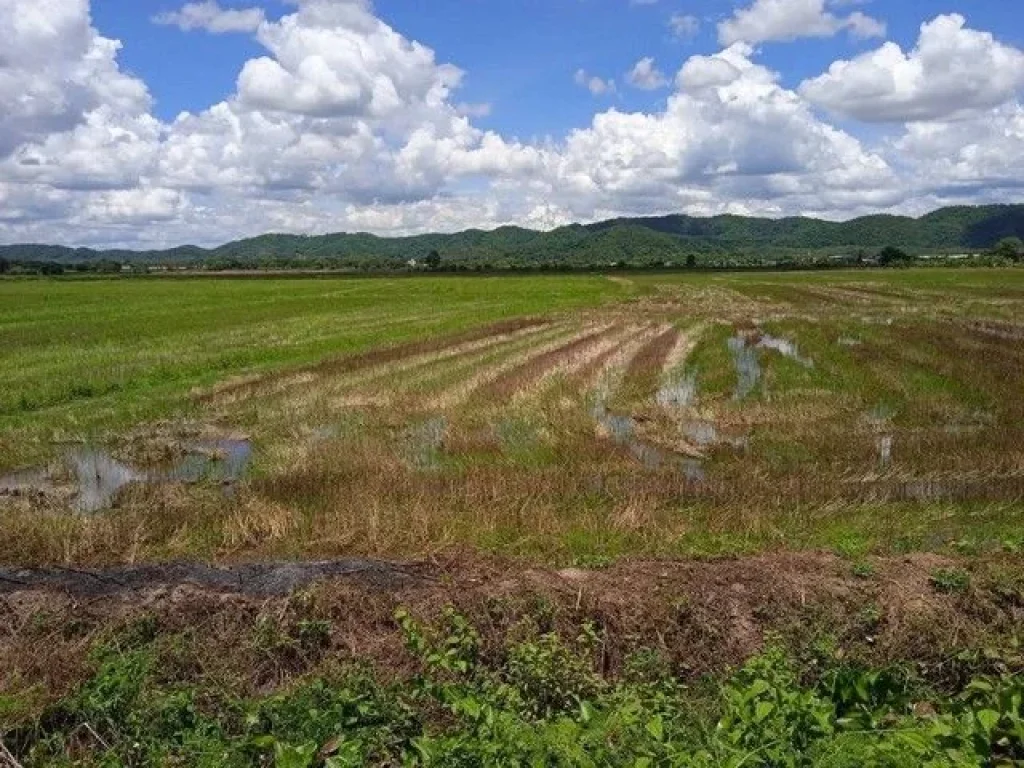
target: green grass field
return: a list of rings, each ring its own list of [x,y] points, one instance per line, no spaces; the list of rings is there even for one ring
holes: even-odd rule
[[[462,279],[458,278],[347,279],[0,280],[0,468],[15,466],[45,451],[39,440],[92,434],[100,430],[189,410],[188,391],[235,375],[268,371],[413,339],[445,334],[504,318],[597,304],[623,296],[623,288],[599,277],[561,278]]]

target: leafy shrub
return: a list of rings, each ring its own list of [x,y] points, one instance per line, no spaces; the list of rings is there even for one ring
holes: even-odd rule
[[[781,648],[771,648],[717,684],[691,687],[673,678],[658,653],[643,650],[634,654],[621,681],[602,678],[594,669],[601,638],[590,626],[568,642],[549,632],[511,645],[500,654],[485,654],[475,628],[463,617],[448,610],[436,627],[423,626],[401,611],[397,616],[408,646],[421,664],[416,678],[383,686],[364,670],[350,670],[331,679],[311,678],[289,689],[247,701],[160,682],[153,650],[105,648],[98,654],[95,674],[36,724],[5,743],[15,745],[17,758],[26,766],[275,766],[279,768],[341,768],[368,765],[441,766],[686,766],[697,768],[853,768],[857,766],[978,766],[1019,764],[1024,758],[1024,684],[1017,659],[985,658],[972,666],[992,670],[942,694],[930,690],[908,666],[872,669],[848,663],[808,672],[824,663],[800,668]],[[309,627],[306,634],[319,639],[323,627]]]

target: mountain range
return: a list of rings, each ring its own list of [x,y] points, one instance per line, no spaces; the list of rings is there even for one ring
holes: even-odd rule
[[[118,249],[103,250],[34,244],[0,246],[0,257],[10,262],[50,262],[81,265],[105,260],[124,263],[220,266],[332,266],[370,269],[404,267],[410,260],[421,261],[435,251],[445,264],[466,267],[568,266],[679,263],[750,263],[766,259],[805,259],[810,256],[871,255],[889,245],[914,253],[978,252],[989,249],[1004,237],[1024,237],[1024,204],[944,207],[918,218],[880,214],[839,222],[803,217],[773,219],[731,215],[704,218],[682,215],[613,219],[586,225],[574,224],[543,232],[508,225],[489,231],[472,229],[450,234],[427,234],[403,237],[381,237],[365,233],[340,233],[315,236],[272,234],[234,241],[211,249],[188,245],[162,250],[138,251]]]

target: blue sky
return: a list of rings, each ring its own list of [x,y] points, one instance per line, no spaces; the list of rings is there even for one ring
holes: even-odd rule
[[[434,48],[440,60],[455,64],[468,73],[459,96],[468,103],[492,103],[492,114],[478,120],[479,125],[524,138],[564,135],[571,128],[586,125],[596,106],[590,94],[574,85],[573,75],[580,67],[605,78],[620,77],[641,57],[652,56],[670,70],[677,68],[688,56],[718,50],[715,25],[741,4],[725,0],[661,0],[646,4],[632,4],[627,0],[433,0],[428,4],[406,0],[377,0],[376,15],[411,38]],[[243,62],[264,52],[251,36],[195,34],[151,23],[156,12],[175,10],[180,4],[165,1],[105,0],[93,4],[93,17],[100,32],[123,41],[123,65],[148,83],[156,99],[156,113],[167,120],[184,110],[199,110],[230,95]],[[883,3],[877,0],[874,7],[886,21],[889,39],[912,48],[922,22],[952,9],[964,15],[972,27],[997,31],[1001,40],[1024,48],[1024,5],[1011,0],[973,0],[952,4],[946,0],[900,0]],[[781,74],[783,83],[792,86],[828,67],[837,56],[847,57],[877,45],[877,40],[859,40],[844,35],[834,38],[763,44],[760,60]],[[654,109],[666,95],[631,89],[602,100],[605,105],[627,110]],[[699,18],[701,28],[694,38],[679,39],[668,26],[674,13]],[[279,18],[295,9],[283,2],[262,2],[269,18]],[[247,8],[256,4],[243,0],[225,0],[223,8]]]
[[[710,46],[714,29],[706,29],[697,40],[682,42],[672,37],[665,7],[628,5],[628,1],[601,3],[577,1],[434,0],[426,14],[419,3],[394,1],[375,3],[378,16],[413,39],[434,47],[439,59],[456,64],[468,73],[460,95],[465,102],[493,104],[492,114],[479,120],[480,125],[523,137],[558,135],[587,122],[596,105],[588,93],[573,85],[573,74],[581,67],[616,77],[643,55],[681,61],[686,53]],[[92,9],[96,25],[102,32],[125,42],[121,57],[126,67],[147,81],[157,99],[156,113],[168,120],[184,109],[197,110],[229,96],[240,68],[245,61],[262,53],[261,45],[243,35],[210,36],[185,33],[175,27],[152,24],[153,7],[130,0],[107,0]],[[644,108],[662,97],[634,91],[606,101],[623,108]],[[292,7],[277,2],[262,4],[271,19],[292,11]],[[221,2],[222,7],[249,7],[246,2]],[[160,10],[174,10],[174,3],[154,3]]]
[[[0,11],[0,33],[14,44],[0,70],[0,241],[36,239],[78,243],[139,245],[216,241],[270,229],[313,232],[347,228],[393,233],[517,223],[541,227],[614,215],[680,211],[702,215],[726,211],[767,215],[809,214],[841,219],[879,209],[917,214],[947,202],[1019,201],[1024,149],[1024,7],[1012,0],[436,0],[427,4],[401,0],[200,0],[69,0],[53,5],[11,0]],[[32,63],[43,48],[60,54]]]

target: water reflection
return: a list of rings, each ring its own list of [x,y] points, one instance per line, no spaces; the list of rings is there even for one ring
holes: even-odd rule
[[[0,495],[45,495],[55,493],[68,481],[73,495],[72,507],[78,512],[89,513],[109,508],[123,489],[134,483],[158,484],[179,482],[194,483],[209,480],[221,483],[229,494],[233,484],[242,477],[252,459],[253,448],[250,441],[241,439],[216,439],[192,443],[183,458],[164,467],[139,469],[116,459],[109,451],[96,446],[82,445],[68,449],[56,467],[39,467],[21,470],[0,476]]]

